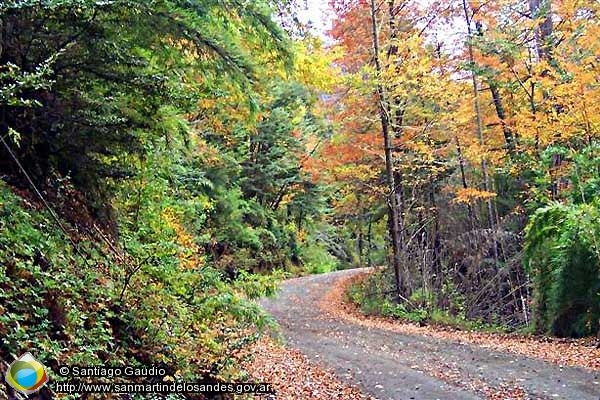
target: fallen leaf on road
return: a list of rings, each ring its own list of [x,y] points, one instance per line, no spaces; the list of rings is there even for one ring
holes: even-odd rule
[[[426,336],[463,343],[473,344],[490,349],[512,353],[540,359],[562,366],[584,367],[591,370],[600,371],[600,351],[591,340],[577,340],[542,337],[531,337],[514,334],[497,334],[484,332],[462,331],[454,329],[435,326],[421,326],[414,324],[382,317],[368,317],[360,313],[353,304],[344,301],[344,295],[350,285],[358,279],[364,279],[368,273],[339,279],[336,283],[324,297],[320,304],[321,308],[333,317],[345,320],[362,326],[387,330],[408,335]]]
[[[343,383],[330,372],[311,362],[300,351],[275,344],[269,338],[265,338],[250,348],[250,353],[253,357],[252,361],[242,367],[251,377],[253,381],[271,383],[275,389],[277,400],[360,400],[376,400],[376,398],[362,394],[359,388]]]

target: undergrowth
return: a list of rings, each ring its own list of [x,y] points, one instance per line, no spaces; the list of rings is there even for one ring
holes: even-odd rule
[[[345,295],[347,301],[355,305],[360,312],[368,316],[379,316],[422,325],[436,325],[465,330],[472,330],[492,332],[506,332],[510,328],[497,324],[490,324],[479,320],[467,319],[460,304],[454,304],[452,308],[455,312],[441,309],[435,306],[435,297],[423,295],[423,291],[418,290],[408,299],[395,300],[393,289],[390,284],[391,280],[388,275],[388,271],[382,270],[355,281],[349,287]],[[461,299],[457,297],[454,302],[460,303]]]
[[[68,235],[60,229],[49,212],[12,192],[7,185],[0,181],[0,311],[0,358],[4,366],[25,352],[31,352],[53,372],[61,365],[118,366],[131,365],[164,367],[174,380],[205,382],[231,381],[239,376],[237,371],[243,348],[257,338],[260,331],[270,325],[270,321],[251,299],[273,293],[275,280],[244,273],[232,284],[223,280],[220,272],[205,264],[193,263],[189,249],[179,243],[184,236],[182,227],[174,228],[174,219],[167,219],[163,227],[154,227],[166,247],[152,246],[153,257],[136,258],[126,252],[117,252],[85,230],[60,220]],[[57,383],[65,379],[50,371],[50,378]],[[5,386],[0,386],[0,397],[8,398]],[[49,396],[52,390],[46,386],[41,395]]]

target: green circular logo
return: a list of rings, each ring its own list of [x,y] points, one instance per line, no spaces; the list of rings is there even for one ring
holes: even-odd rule
[[[6,373],[5,379],[8,384],[16,390],[24,394],[30,394],[35,392],[42,388],[49,380],[44,365],[32,356],[31,353],[26,353],[12,363]]]

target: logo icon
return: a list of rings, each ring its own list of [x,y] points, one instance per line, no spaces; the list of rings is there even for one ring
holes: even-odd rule
[[[42,388],[49,381],[44,365],[31,355],[28,351],[12,363],[6,373],[5,378],[6,382],[17,391],[27,395],[35,392]]]

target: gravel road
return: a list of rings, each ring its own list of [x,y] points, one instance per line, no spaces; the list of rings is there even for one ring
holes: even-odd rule
[[[577,368],[563,367],[542,361],[513,354],[491,351],[482,347],[428,337],[404,335],[380,329],[369,328],[334,318],[320,309],[319,302],[337,280],[362,271],[349,270],[294,279],[284,282],[278,297],[262,301],[263,306],[277,320],[288,345],[300,350],[312,360],[334,371],[341,380],[358,386],[366,393],[381,399],[465,400],[489,398],[481,388],[486,387],[497,389],[519,387],[523,389],[528,399],[600,400],[599,373]],[[451,384],[435,377],[440,373],[452,376]]]

